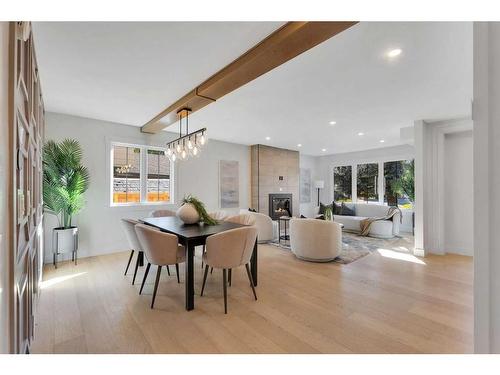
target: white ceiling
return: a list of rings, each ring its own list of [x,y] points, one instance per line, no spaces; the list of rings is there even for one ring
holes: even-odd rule
[[[317,155],[361,150],[402,144],[398,129],[413,125],[414,120],[464,117],[470,115],[472,95],[472,23],[375,23],[363,22],[292,60],[190,116],[190,129],[207,126],[210,138],[245,144],[263,143],[296,150],[299,142],[303,153]],[[34,27],[42,82],[47,110],[140,126],[158,112],[279,27],[280,23],[36,23]],[[387,58],[386,51],[400,47],[403,53],[393,60]],[[328,125],[331,120],[338,122],[335,126]]]

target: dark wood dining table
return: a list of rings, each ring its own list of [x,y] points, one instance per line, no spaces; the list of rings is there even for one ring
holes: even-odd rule
[[[216,225],[194,224],[188,225],[183,223],[179,218],[174,216],[170,217],[158,217],[146,218],[139,220],[143,223],[155,227],[164,232],[175,234],[179,239],[179,243],[185,246],[186,250],[185,273],[185,306],[188,311],[194,309],[194,255],[196,246],[204,245],[209,236],[229,230],[244,227],[246,225],[227,222],[221,222]],[[254,285],[257,286],[257,273],[258,269],[257,254],[258,247],[256,239],[250,263]]]

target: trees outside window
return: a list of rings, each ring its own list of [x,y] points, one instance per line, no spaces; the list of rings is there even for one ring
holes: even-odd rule
[[[337,202],[352,202],[352,166],[339,166],[334,168],[334,200]]]
[[[357,164],[357,200],[363,202],[378,202],[378,163],[369,163],[365,164]]]

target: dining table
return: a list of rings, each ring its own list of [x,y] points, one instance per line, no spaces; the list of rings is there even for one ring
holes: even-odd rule
[[[229,230],[239,228],[246,227],[246,225],[223,221],[215,225],[208,225],[203,223],[191,224],[186,224],[174,215],[167,217],[150,217],[139,220],[144,224],[152,226],[163,232],[174,234],[178,237],[180,244],[184,246],[186,250],[185,271],[185,308],[189,311],[194,309],[194,263],[195,247],[205,245],[206,240],[209,236]],[[257,285],[258,264],[257,259],[258,243],[256,238],[250,262],[251,272],[255,287]]]

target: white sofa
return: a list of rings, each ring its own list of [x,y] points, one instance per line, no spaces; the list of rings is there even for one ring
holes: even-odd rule
[[[344,203],[347,207],[354,210],[355,216],[334,215],[334,221],[344,225],[344,230],[351,232],[358,233],[361,231],[360,224],[361,221],[369,217],[381,217],[386,216],[389,209],[387,205],[360,203]],[[386,220],[376,221],[371,224],[369,236],[379,238],[392,238],[395,236],[399,235],[401,216],[398,211],[391,220]]]
[[[257,227],[258,235],[258,243],[266,243],[275,240],[277,237],[277,223],[272,221],[272,220],[268,215],[256,212],[249,211],[248,209],[241,209],[239,214],[250,214],[255,220],[255,226]]]
[[[341,226],[337,223],[330,221],[311,219],[303,219],[295,218],[290,220],[290,242],[291,250],[298,258],[309,261],[320,262],[329,262],[336,258],[342,252],[342,233]]]

